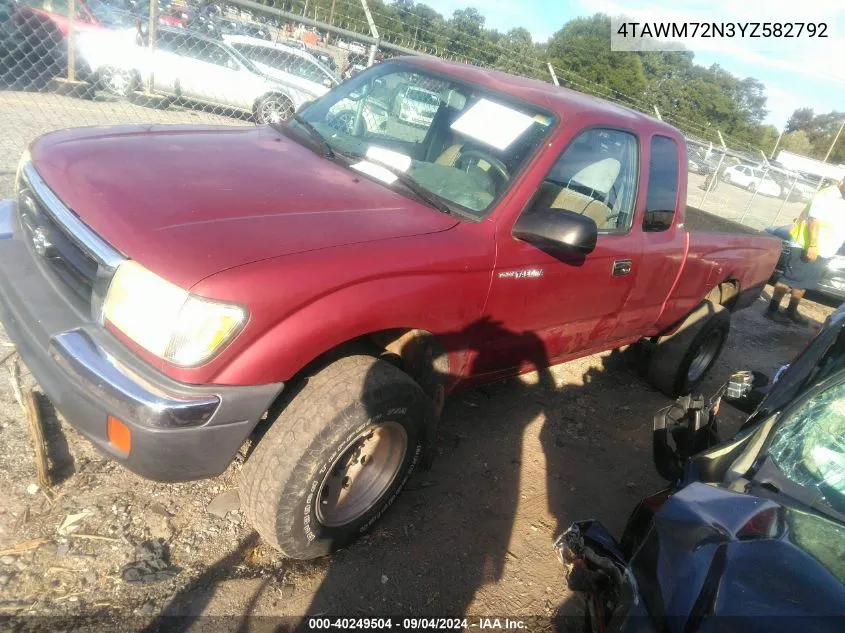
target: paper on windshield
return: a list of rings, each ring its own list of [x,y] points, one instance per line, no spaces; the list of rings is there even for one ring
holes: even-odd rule
[[[370,146],[365,155],[373,160],[401,171],[405,172],[411,167],[411,158],[407,155],[384,148],[375,146]]]
[[[500,150],[504,150],[530,126],[535,121],[532,117],[508,107],[482,98],[451,125],[452,129]]]
[[[363,173],[367,174],[387,184],[392,184],[397,180],[397,176],[383,166],[367,161],[362,161],[357,163],[350,165],[351,168]]]

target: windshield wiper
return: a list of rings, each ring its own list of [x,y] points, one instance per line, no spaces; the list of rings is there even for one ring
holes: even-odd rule
[[[331,159],[335,158],[335,153],[327,141],[313,125],[298,114],[294,114],[291,120],[295,121],[301,129],[307,133],[310,139],[316,142],[320,149],[321,155],[325,158]],[[295,129],[283,123],[278,125],[272,126],[279,131],[300,140],[300,135],[295,133],[291,136],[290,131]]]
[[[367,156],[368,155],[352,152],[339,152],[343,157],[352,160],[365,160],[374,164],[386,170],[396,177],[396,181],[403,185],[409,191],[419,200],[425,204],[447,215],[451,215],[453,211],[450,205],[439,196],[429,191],[404,172],[398,169]]]

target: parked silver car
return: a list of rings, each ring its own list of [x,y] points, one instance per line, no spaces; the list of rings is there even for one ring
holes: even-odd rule
[[[151,51],[135,30],[105,31],[91,31],[77,34],[75,39],[80,57],[88,66],[95,81],[104,89],[119,96],[126,96],[143,85],[152,73],[154,92],[187,100],[250,113],[258,123],[276,123],[290,118],[298,107],[309,99],[305,94],[265,75],[250,61],[225,43],[180,29],[160,27],[156,31],[155,48]]]
[[[297,93],[299,102],[312,100],[324,94],[329,90],[340,83],[339,78],[321,64],[308,52],[279,43],[275,43],[240,35],[223,35],[224,41],[235,50],[251,61],[260,71],[285,85]]]

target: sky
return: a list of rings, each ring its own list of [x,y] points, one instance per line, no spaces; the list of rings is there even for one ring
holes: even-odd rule
[[[476,7],[486,18],[485,26],[504,32],[519,26],[526,28],[537,41],[545,41],[569,20],[602,12],[612,15],[626,15],[637,21],[663,21],[774,22],[828,22],[830,37],[826,40],[789,41],[772,39],[749,41],[725,40],[705,42],[710,51],[686,44],[695,54],[695,62],[707,66],[716,63],[740,78],[755,77],[766,86],[768,115],[766,121],[781,129],[797,107],[812,107],[816,113],[845,109],[845,0],[811,0],[803,2],[792,0],[417,0],[430,6],[448,18],[455,9]]]

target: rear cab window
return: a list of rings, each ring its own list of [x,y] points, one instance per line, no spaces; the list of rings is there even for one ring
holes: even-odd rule
[[[660,135],[654,135],[651,142],[649,175],[646,206],[642,228],[644,232],[656,232],[665,231],[672,227],[677,205],[679,185],[679,156],[677,144],[674,139]]]

